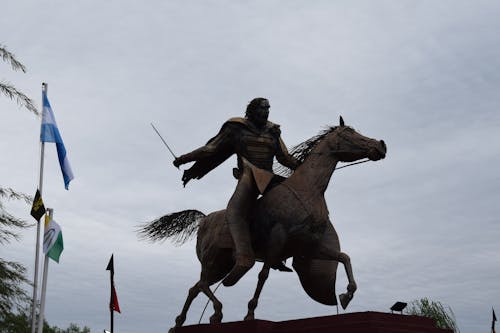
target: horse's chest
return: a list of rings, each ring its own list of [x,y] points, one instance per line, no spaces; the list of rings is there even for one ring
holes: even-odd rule
[[[302,243],[314,243],[319,241],[324,233],[326,229],[326,224],[324,220],[317,219],[313,216],[309,214],[304,220],[299,223],[294,224],[289,227],[288,234],[290,239],[299,241]]]
[[[284,236],[288,239],[290,244],[297,244],[297,246],[308,246],[312,243],[318,242],[324,233],[328,220],[328,212],[323,200],[317,198],[313,198],[300,191],[293,190],[286,186],[282,185],[271,190],[259,203],[259,213],[256,217],[256,228],[260,233],[260,239],[267,240],[272,232],[273,227],[278,223],[286,234]]]

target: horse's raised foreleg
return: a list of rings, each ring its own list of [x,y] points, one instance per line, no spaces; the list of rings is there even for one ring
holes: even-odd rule
[[[258,276],[258,282],[253,298],[249,301],[248,306],[248,312],[244,319],[245,320],[253,320],[254,318],[254,311],[256,308],[258,304],[258,300],[260,296],[260,294],[263,288],[264,284],[267,279],[269,275],[270,266],[268,264],[264,264],[264,265],[261,271]]]
[[[174,332],[176,327],[181,327],[185,321],[187,312],[192,303],[192,302],[197,296],[201,290],[200,287],[200,281],[198,281],[193,287],[189,289],[188,296],[181,312],[176,318],[175,323],[175,327],[170,329],[168,333],[172,333]]]
[[[350,258],[347,254],[339,251],[327,253],[321,253],[324,259],[335,260],[343,264],[345,269],[348,280],[347,292],[339,295],[340,302],[343,309],[345,309],[349,303],[352,299],[357,288],[356,282],[355,282],[352,269]]]
[[[214,313],[210,318],[210,323],[220,323],[223,317],[222,310],[222,303],[216,298],[214,294],[210,289],[208,283],[200,281],[200,288],[203,293],[211,300],[214,308]]]
[[[346,253],[340,252],[338,255],[338,261],[344,265],[346,273],[348,280],[347,293],[341,294],[339,296],[340,302],[343,309],[345,309],[349,303],[352,299],[357,288],[354,278],[351,265],[350,258]]]
[[[332,260],[343,263],[348,280],[347,293],[339,295],[339,299],[344,310],[352,299],[357,288],[354,278],[350,259],[348,255],[340,251],[340,245],[337,234],[331,223],[328,223],[322,240],[316,253],[313,257],[317,259]]]

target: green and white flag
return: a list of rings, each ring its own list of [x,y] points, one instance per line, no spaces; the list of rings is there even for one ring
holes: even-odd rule
[[[52,219],[46,214],[45,223],[44,235],[43,250],[44,254],[49,255],[47,256],[59,263],[59,258],[64,248],[63,244],[63,240],[62,233],[60,226]]]

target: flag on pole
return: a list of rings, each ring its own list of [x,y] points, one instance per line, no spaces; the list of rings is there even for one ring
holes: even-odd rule
[[[45,90],[42,92],[43,98],[43,104],[42,121],[40,138],[41,142],[52,142],[56,143],[57,152],[61,170],[63,175],[65,187],[68,191],[69,182],[74,178],[67,156],[67,153],[61,136],[58,129],[54,115],[52,110]]]
[[[111,293],[109,307],[110,307],[110,311],[115,311],[119,313],[121,313],[119,305],[115,288],[114,283],[114,263],[113,254],[110,259],[106,268],[106,270],[110,270],[111,282]]]
[[[50,217],[46,214],[45,221],[44,237],[43,248],[43,252],[50,258],[59,263],[59,259],[62,252],[64,248],[63,243],[63,239],[61,229],[59,225]]]
[[[45,214],[46,210],[39,190],[37,189],[32,205],[31,211],[31,215],[39,222],[42,216]]]
[[[491,331],[492,333],[496,333],[495,330],[495,323],[497,320],[493,307],[492,309],[492,326]]]

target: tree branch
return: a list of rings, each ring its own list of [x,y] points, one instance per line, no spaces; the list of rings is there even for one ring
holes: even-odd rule
[[[33,102],[30,98],[20,91],[18,90],[12,85],[6,82],[0,82],[0,92],[1,92],[5,95],[11,99],[16,99],[17,103],[21,106],[24,107],[30,111],[37,115],[39,115],[39,113]]]
[[[26,68],[22,63],[15,59],[15,58],[14,54],[13,54],[7,50],[5,46],[0,45],[0,55],[4,61],[9,62],[10,62],[11,66],[13,70],[20,70],[25,73],[26,73]]]

